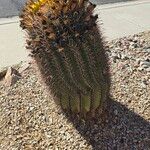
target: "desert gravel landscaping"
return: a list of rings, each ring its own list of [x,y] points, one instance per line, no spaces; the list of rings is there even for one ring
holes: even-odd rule
[[[110,106],[107,111],[106,119],[105,121],[98,118],[94,121],[87,124],[83,121],[79,122],[75,120],[69,122],[65,115],[53,101],[51,96],[47,94],[46,89],[39,80],[37,71],[34,66],[34,62],[23,70],[21,73],[21,77],[16,83],[11,86],[5,85],[5,79],[0,81],[0,150],[150,150],[150,30],[139,34],[115,40],[107,43],[107,54],[109,58],[110,69],[112,81]],[[22,63],[15,68],[20,72]]]

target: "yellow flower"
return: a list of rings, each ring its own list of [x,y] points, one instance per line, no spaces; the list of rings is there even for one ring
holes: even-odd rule
[[[37,2],[33,2],[35,3],[31,5],[31,7],[33,11],[34,12],[38,11],[41,5],[42,5],[48,0],[38,0]]]

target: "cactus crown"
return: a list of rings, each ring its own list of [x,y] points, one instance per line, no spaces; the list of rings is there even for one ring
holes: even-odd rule
[[[83,6],[84,2],[84,0],[37,0],[39,1],[32,2],[31,7],[33,12],[36,12],[37,11],[44,5],[50,9],[56,13],[54,14],[57,14],[61,12],[65,13],[71,11],[75,11],[73,10],[78,9]]]
[[[86,0],[41,0],[36,1],[30,0],[27,3],[26,7],[25,7],[21,16],[22,20],[21,21],[21,26],[23,29],[27,29],[29,31],[35,30],[36,28],[40,28],[40,27],[42,23],[42,28],[45,32],[46,36],[48,36],[51,44],[51,48],[55,47],[60,50],[63,50],[65,45],[69,45],[67,44],[70,43],[70,36],[72,40],[73,39],[80,39],[82,42],[83,34],[90,30],[95,26],[96,26],[96,21],[98,17],[97,15],[93,17],[92,13],[95,7],[95,5],[91,3]]]

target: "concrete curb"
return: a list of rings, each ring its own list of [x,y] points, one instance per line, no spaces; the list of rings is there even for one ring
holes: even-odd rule
[[[13,16],[15,17],[7,18],[0,18],[0,25],[10,24],[14,23],[18,23],[19,21],[19,17],[17,16]]]
[[[104,10],[105,9],[110,9],[114,8],[123,7],[137,5],[143,4],[150,3],[150,0],[145,0],[139,1],[141,0],[137,0],[135,1],[125,2],[113,3],[109,4],[97,5],[97,8],[96,9]]]

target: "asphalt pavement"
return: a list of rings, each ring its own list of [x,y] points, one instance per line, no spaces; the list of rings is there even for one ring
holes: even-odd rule
[[[4,18],[8,17],[17,16],[27,0],[0,0],[0,18]],[[120,2],[133,1],[131,0],[91,0],[91,2],[92,2],[99,5],[102,4],[115,3]]]

